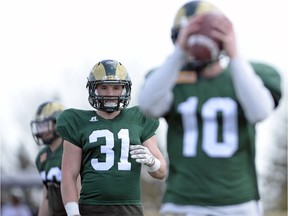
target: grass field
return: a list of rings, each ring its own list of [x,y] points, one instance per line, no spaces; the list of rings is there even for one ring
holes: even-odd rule
[[[287,211],[278,211],[274,212],[270,212],[263,215],[265,216],[287,216]],[[160,216],[158,212],[156,211],[146,211],[145,214],[145,216]]]
[[[273,212],[270,212],[265,214],[264,216],[287,216],[287,214],[288,216],[287,211],[277,211]]]

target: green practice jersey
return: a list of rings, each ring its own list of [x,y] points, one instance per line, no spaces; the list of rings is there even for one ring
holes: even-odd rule
[[[82,161],[80,174],[81,174],[82,187],[80,195],[79,203],[89,205],[124,205],[141,204],[140,176],[141,172],[141,165],[131,158],[129,151],[129,145],[141,144],[154,135],[159,125],[159,121],[156,119],[149,118],[142,114],[138,107],[124,109],[113,119],[105,119],[97,115],[94,109],[90,111],[73,109],[67,109],[62,113],[57,121],[57,130],[62,137],[82,149]]]
[[[225,71],[216,77],[209,79],[198,78],[195,73],[186,71],[181,72],[177,83],[173,90],[174,96],[174,100],[171,108],[169,112],[165,117],[168,124],[167,143],[167,149],[169,157],[169,176],[167,180],[167,188],[163,202],[166,203],[171,202],[176,204],[210,206],[236,204],[252,200],[259,200],[259,195],[257,185],[255,162],[255,125],[249,123],[244,116],[244,112],[236,96],[231,77],[229,66]],[[263,81],[266,87],[270,90],[277,105],[281,95],[280,75],[274,69],[266,65],[255,63],[252,65],[257,73]]]
[[[36,158],[36,165],[41,177],[44,184],[46,186],[48,203],[50,213],[54,216],[62,216],[66,215],[66,213],[62,200],[60,187],[61,181],[61,165],[63,149],[63,145],[60,145],[56,150],[52,152],[49,146],[45,146],[41,149]]]

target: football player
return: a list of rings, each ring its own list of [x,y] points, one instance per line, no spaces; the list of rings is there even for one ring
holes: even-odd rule
[[[281,97],[281,80],[278,71],[272,66],[259,62],[248,62],[238,49],[232,23],[228,19],[221,16],[213,21],[213,37],[221,41],[223,45],[223,51],[218,53],[218,58],[197,60],[190,56],[188,38],[199,29],[204,13],[218,10],[214,5],[205,1],[192,1],[183,5],[177,12],[172,30],[172,39],[176,48],[160,67],[150,72],[140,92],[138,100],[140,107],[145,113],[155,117],[164,117],[168,123],[167,140],[167,149],[169,160],[169,167],[165,193],[160,211],[162,215],[190,215],[205,216],[209,215],[218,216],[258,216],[262,215],[255,163],[255,125],[268,117],[277,106]],[[222,58],[228,61],[227,65],[223,64]]]
[[[44,146],[39,152],[36,158],[36,165],[42,179],[44,185],[43,194],[43,198],[39,206],[38,215],[54,215],[65,216],[66,214],[64,206],[62,201],[60,183],[61,185],[61,162],[63,150],[63,140],[59,135],[56,130],[56,125],[57,119],[60,113],[64,110],[64,106],[57,102],[53,101],[49,101],[41,104],[37,109],[34,119],[30,123],[32,134],[35,141],[39,146]]]
[[[166,172],[166,166],[165,161],[157,145],[157,140],[155,132],[159,125],[158,119],[151,118],[146,116],[136,107],[127,108],[131,97],[131,80],[125,67],[118,61],[109,59],[101,61],[94,66],[88,76],[87,88],[89,95],[88,100],[93,109],[91,110],[67,109],[61,114],[57,122],[57,130],[64,140],[64,150],[62,162],[62,183],[61,187],[63,199],[68,216],[77,215],[81,214],[86,216],[99,215],[108,215],[143,216],[140,185],[141,164],[144,164],[149,174],[156,179],[161,179],[165,178]],[[78,201],[76,186],[75,187],[76,177],[80,172],[82,183],[82,190]]]

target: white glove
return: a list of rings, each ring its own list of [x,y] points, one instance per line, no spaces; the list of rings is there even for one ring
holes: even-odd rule
[[[67,215],[68,216],[80,216],[79,207],[78,203],[74,202],[68,202],[67,204],[66,202],[65,208]]]
[[[152,155],[148,148],[142,145],[130,145],[130,150],[131,158],[136,159],[136,162],[146,165],[149,172],[153,172],[157,171],[160,167],[160,161]]]

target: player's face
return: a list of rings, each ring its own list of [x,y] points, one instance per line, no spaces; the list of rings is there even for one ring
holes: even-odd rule
[[[105,106],[112,107],[117,106],[118,102],[118,97],[122,94],[124,86],[122,85],[110,85],[98,84],[96,90],[97,88],[97,91],[98,95],[103,96],[109,97],[109,99],[107,98],[104,99],[104,102]],[[113,98],[114,97],[116,98]]]
[[[48,140],[52,138],[54,135],[54,133],[53,133],[55,125],[53,121],[50,120],[46,121],[39,122],[36,124],[36,128],[35,128],[37,131],[38,137],[39,137],[44,140]]]
[[[99,95],[104,96],[120,96],[122,93],[123,89],[123,85],[106,85],[101,84],[97,85],[97,91]]]

